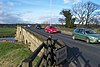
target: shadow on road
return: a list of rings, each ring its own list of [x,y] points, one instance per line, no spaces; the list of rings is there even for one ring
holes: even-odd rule
[[[67,54],[68,52],[67,57],[68,57],[67,60],[69,65],[72,61],[72,64],[76,67],[90,67],[92,66],[88,63],[91,61],[85,59],[83,55],[81,54],[83,53],[78,50],[80,49],[76,47],[70,48],[72,47],[68,47],[67,52],[68,50]],[[84,64],[84,65],[81,63],[83,60]],[[81,58],[82,61],[80,61]],[[79,60],[79,58],[80,58],[80,59]]]

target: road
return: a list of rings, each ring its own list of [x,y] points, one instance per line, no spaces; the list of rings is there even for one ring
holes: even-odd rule
[[[30,27],[29,29],[34,32],[40,33],[41,35],[48,36],[52,35],[54,39],[55,38],[58,39],[66,43],[66,45],[72,48],[72,47],[79,48],[79,49],[82,53],[82,54],[86,60],[89,60],[89,63],[87,62],[84,63],[81,59],[80,61],[83,63],[81,64],[86,64],[87,63],[91,65],[90,67],[98,67],[98,66],[100,63],[100,43],[98,44],[88,44],[84,41],[77,40],[73,40],[71,35],[69,35],[62,33],[50,34],[45,32],[45,30],[43,29],[40,30],[36,29]]]

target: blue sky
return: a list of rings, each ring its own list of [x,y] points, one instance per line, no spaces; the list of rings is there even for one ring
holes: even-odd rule
[[[50,4],[50,0],[0,0],[0,23],[9,23],[7,24],[12,23],[39,23],[46,22],[46,21],[50,22],[51,16]],[[52,1],[52,23],[57,23],[58,18],[61,17],[63,17],[59,14],[62,9],[70,9],[73,4],[80,2],[85,2],[90,0],[53,0]],[[97,4],[100,4],[100,0],[91,0],[93,2]]]

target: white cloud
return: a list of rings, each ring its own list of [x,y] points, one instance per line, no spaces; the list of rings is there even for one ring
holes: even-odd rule
[[[71,1],[69,0],[64,0],[64,3],[69,3]]]
[[[3,5],[2,1],[1,3],[0,1],[0,6]]]
[[[81,0],[74,0],[73,4],[75,4],[79,2],[81,2]]]
[[[82,0],[64,0],[64,3],[73,3],[74,4],[80,2]]]
[[[9,7],[10,6],[14,6],[14,3],[12,2],[8,2]]]
[[[43,16],[33,21],[36,23],[41,23],[46,22],[54,24],[58,23],[58,20],[59,16],[51,16],[53,17],[49,16]]]
[[[0,14],[0,24],[3,24],[1,23],[6,24],[14,24],[19,23],[23,23],[23,21],[17,16],[10,14],[9,14],[4,13]]]
[[[0,14],[4,13],[2,12],[4,11],[0,10]]]
[[[4,22],[0,21],[0,24],[4,24]]]
[[[10,24],[23,23],[23,21],[18,15],[9,13],[10,12],[8,8],[2,4],[0,4],[0,24]],[[10,3],[10,6],[14,5]]]

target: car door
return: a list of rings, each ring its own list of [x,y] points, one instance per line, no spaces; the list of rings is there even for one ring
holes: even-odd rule
[[[81,31],[82,30],[78,29],[76,30],[75,31],[74,35],[77,39],[81,39]]]
[[[48,26],[45,28],[46,32],[48,32],[48,28],[50,28]]]
[[[84,29],[80,29],[79,32],[79,39],[84,40],[86,39],[86,37]]]
[[[75,29],[73,33],[73,36],[77,39],[79,39],[79,29]]]

